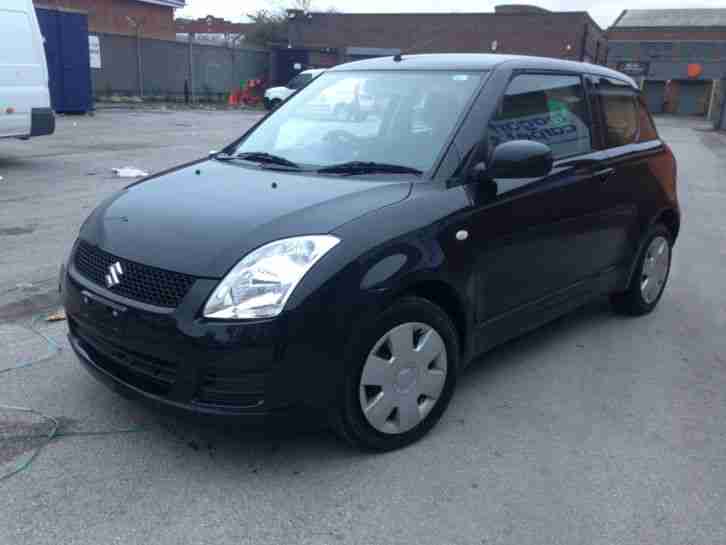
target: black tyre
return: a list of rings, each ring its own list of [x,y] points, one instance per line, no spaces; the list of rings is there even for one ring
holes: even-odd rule
[[[415,297],[406,297],[397,302],[365,328],[352,352],[353,356],[348,365],[342,400],[331,416],[333,426],[337,433],[354,446],[364,450],[383,451],[401,448],[418,440],[435,425],[447,407],[455,387],[459,362],[459,345],[456,329],[447,314],[440,308],[427,300]]]
[[[278,99],[273,99],[270,104],[270,110],[273,111],[277,109],[280,105],[282,102],[282,100]]]
[[[632,316],[640,316],[650,313],[657,305],[661,298],[669,276],[671,262],[672,234],[663,224],[657,224],[649,230],[637,260],[635,269],[630,284],[625,292],[611,295],[611,302],[615,311],[621,314]]]

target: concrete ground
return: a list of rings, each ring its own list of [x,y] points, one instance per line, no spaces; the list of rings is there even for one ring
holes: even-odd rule
[[[222,146],[255,118],[237,113],[110,113],[91,118],[61,118],[57,136],[26,142],[0,142],[0,358],[0,404],[32,408],[57,420],[60,434],[27,469],[0,483],[0,544],[202,544],[478,544],[726,544],[726,135],[711,132],[699,121],[661,117],[657,124],[679,159],[679,190],[685,218],[667,291],[655,314],[639,319],[619,318],[598,302],[481,358],[463,377],[454,400],[438,426],[425,440],[404,450],[383,455],[363,455],[353,451],[325,431],[257,433],[205,426],[158,415],[115,395],[89,377],[74,360],[64,340],[65,323],[45,323],[43,308],[53,304],[56,271],[89,208],[127,182],[112,179],[109,169],[127,164],[154,171]],[[53,425],[41,415],[0,408],[0,474],[23,463]],[[34,366],[2,371],[41,359]]]

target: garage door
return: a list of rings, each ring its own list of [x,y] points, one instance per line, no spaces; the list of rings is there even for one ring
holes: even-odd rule
[[[665,81],[646,81],[643,90],[647,105],[651,113],[656,114],[663,112],[665,89]]]
[[[705,115],[707,109],[709,94],[709,83],[701,81],[681,81],[680,84],[678,104],[677,109],[677,113],[681,115]]]

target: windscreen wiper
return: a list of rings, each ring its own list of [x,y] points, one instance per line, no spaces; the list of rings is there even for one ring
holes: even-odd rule
[[[234,155],[222,154],[218,154],[214,157],[220,160],[225,161],[238,159],[253,162],[265,164],[277,165],[297,169],[301,169],[298,164],[283,157],[263,152],[244,152]]]
[[[403,165],[376,162],[356,161],[352,161],[343,163],[332,165],[318,169],[317,173],[344,174],[348,174],[352,175],[357,174],[381,173],[402,174],[412,174],[420,176],[423,172],[416,168]]]

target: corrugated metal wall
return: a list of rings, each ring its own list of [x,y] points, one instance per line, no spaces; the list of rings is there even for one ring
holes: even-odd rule
[[[266,79],[269,68],[269,50],[259,48],[232,48],[221,46],[193,44],[191,51],[194,94],[197,98],[218,99],[238,86],[241,81],[259,77]],[[185,82],[190,82],[189,65],[189,43],[141,38],[141,60],[144,98],[177,99],[184,96]],[[96,97],[115,95],[139,96],[137,38],[117,35],[98,34],[101,48],[102,68],[92,70]]]

